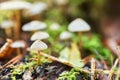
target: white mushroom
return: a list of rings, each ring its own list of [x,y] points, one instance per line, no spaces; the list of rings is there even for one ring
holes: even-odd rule
[[[88,23],[86,23],[83,19],[79,18],[76,19],[69,24],[68,29],[69,31],[74,32],[78,32],[78,35],[80,39],[80,48],[82,43],[81,38],[82,32],[90,31],[91,29]]]
[[[40,58],[41,50],[44,50],[48,48],[48,46],[43,42],[39,40],[37,40],[31,45],[30,50],[38,51],[38,66],[40,63]]]
[[[32,15],[36,15],[41,13],[47,9],[47,4],[43,2],[38,2],[40,3],[36,3],[32,4],[32,5],[27,11],[28,14],[32,16]]]
[[[20,10],[24,9],[28,9],[31,5],[30,3],[23,1],[7,1],[0,3],[0,10],[13,10],[14,12],[14,13],[13,17],[16,22],[16,24],[14,26],[14,33],[15,35],[14,36],[16,39],[19,38],[20,33],[21,19],[20,14]]]
[[[23,24],[22,30],[25,31],[33,31],[45,29],[47,26],[44,22],[38,21],[32,21],[28,23],[24,25]]]
[[[35,32],[31,37],[31,41],[34,41],[40,39],[38,40],[42,40],[45,39],[49,37],[49,34],[47,32],[39,31],[37,32]]]
[[[58,23],[53,23],[50,27],[51,30],[59,30],[60,26]]]
[[[30,3],[23,1],[4,1],[6,2],[2,2],[0,5],[0,10],[17,10],[20,9],[18,10],[23,9],[29,9],[31,5]]]
[[[24,48],[25,46],[25,42],[23,40],[20,40],[13,42],[11,45],[12,48]]]
[[[14,41],[11,45],[12,48],[16,48],[17,49],[17,53],[19,56],[20,52],[20,48],[25,48],[26,46],[26,45],[25,41],[21,40],[16,40],[18,41]]]
[[[69,0],[55,0],[55,2],[56,4],[61,6],[62,5],[66,5],[67,4]]]
[[[14,26],[14,22],[10,20],[6,20],[1,23],[1,28],[5,29],[6,35],[9,37],[13,36],[12,35],[12,27]]]
[[[10,20],[6,20],[1,23],[1,28],[11,28],[14,24],[14,22]]]
[[[67,40],[71,38],[72,36],[72,34],[70,32],[66,31],[65,31],[61,33],[59,37],[61,41],[62,40]]]
[[[83,19],[79,18],[76,19],[69,24],[68,29],[69,31],[74,32],[83,32],[90,31],[91,28],[90,28],[89,24],[84,21]]]

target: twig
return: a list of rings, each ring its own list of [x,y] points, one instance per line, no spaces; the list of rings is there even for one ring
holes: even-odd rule
[[[52,60],[52,61],[57,61],[63,64],[67,65],[72,67],[76,67],[69,63],[69,64],[67,62],[58,59],[59,59],[53,56],[44,53],[41,53],[42,56],[46,57]],[[96,69],[94,68],[94,73],[98,73],[101,74],[102,72],[103,74],[109,74],[110,73],[110,70],[102,70],[102,69]],[[91,72],[90,73],[91,69],[87,70],[83,68],[81,68],[80,70],[86,73],[91,74]],[[113,74],[118,74],[114,71]],[[67,64],[66,64],[67,63]],[[89,70],[90,70],[90,71]]]
[[[120,66],[120,46],[117,46],[117,50],[116,50],[118,55],[119,63],[119,68]]]
[[[110,71],[109,75],[108,76],[108,80],[112,80],[112,77],[114,73],[114,69],[117,65],[119,61],[119,59],[116,59],[116,60],[113,66]]]

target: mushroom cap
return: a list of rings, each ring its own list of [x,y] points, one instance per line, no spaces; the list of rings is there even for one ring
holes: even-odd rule
[[[23,1],[7,1],[0,3],[0,10],[15,10],[26,9],[30,9],[28,8],[32,5],[30,3]]]
[[[38,40],[42,40],[45,39],[49,37],[49,34],[47,32],[39,31],[37,32],[35,32],[31,37],[31,41],[34,41],[40,39]]]
[[[71,38],[72,36],[72,34],[70,32],[66,31],[65,31],[61,33],[59,38],[61,39],[59,40],[66,40]]]
[[[30,50],[32,50],[37,51],[47,49],[48,47],[45,43],[40,40],[37,40],[31,45]]]
[[[47,7],[46,3],[42,2],[38,2],[40,3],[35,3],[28,9],[27,13],[31,14],[29,15],[34,15],[42,13],[43,11],[47,9]]]
[[[83,19],[79,18],[76,19],[69,24],[68,29],[69,31],[74,32],[82,32],[89,31],[91,29],[88,23],[86,23]]]
[[[21,40],[16,41],[11,44],[12,49],[13,48],[24,48],[26,46],[25,41]]]
[[[14,22],[10,20],[6,20],[1,23],[1,28],[6,29],[6,28],[10,28],[14,26]]]
[[[58,5],[65,5],[70,1],[68,0],[55,0],[55,3]]]
[[[61,26],[57,23],[53,23],[50,27],[51,30],[58,30],[60,27]]]
[[[36,21],[32,21],[24,25],[23,24],[22,30],[25,31],[32,31],[45,29],[47,26],[44,22],[38,21],[34,20]]]

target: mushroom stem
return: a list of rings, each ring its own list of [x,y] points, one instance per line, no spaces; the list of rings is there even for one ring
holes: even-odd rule
[[[41,54],[39,49],[38,52],[38,65],[40,65],[40,54]]]
[[[82,41],[81,36],[82,38],[82,33],[80,32],[78,32],[79,42],[79,47],[81,50],[82,46]]]
[[[32,15],[32,20],[41,20],[41,16],[39,15],[34,15],[33,17]]]
[[[21,54],[20,49],[21,48],[17,48],[17,54],[20,55]]]
[[[5,28],[5,32],[8,37],[11,37],[12,36],[12,32],[11,28],[7,28],[6,30]]]
[[[14,34],[15,39],[18,39],[20,34],[20,29],[21,23],[20,19],[21,20],[20,16],[20,12],[21,11],[17,10],[15,12],[15,17],[16,23],[14,27],[14,32],[15,36]]]

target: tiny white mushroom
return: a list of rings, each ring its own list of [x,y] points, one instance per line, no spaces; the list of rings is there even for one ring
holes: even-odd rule
[[[50,27],[51,30],[59,30],[60,26],[58,23],[53,23]]]
[[[45,29],[47,26],[44,22],[38,21],[34,20],[36,21],[32,21],[24,25],[23,24],[22,30],[25,31],[33,31]]]
[[[26,45],[25,41],[21,40],[16,40],[18,41],[14,41],[11,45],[12,48],[16,48],[17,49],[17,53],[19,56],[20,52],[20,48],[25,48],[26,46]]]
[[[32,15],[36,15],[41,13],[45,10],[47,9],[47,4],[43,2],[38,2],[40,3],[36,3],[32,4],[32,5],[27,11],[28,14],[32,16]]]
[[[45,39],[49,37],[49,34],[47,32],[39,31],[37,32],[35,32],[31,37],[31,41],[34,41],[40,39],[38,40],[42,40]]]
[[[82,32],[86,32],[91,30],[91,29],[88,23],[83,20],[84,19],[78,18],[76,19],[69,24],[68,29],[69,31],[74,32],[78,32],[78,35],[80,39],[80,48],[82,43],[81,38]]]
[[[14,22],[11,20],[6,20],[1,23],[1,28],[5,29],[6,35],[9,37],[13,36],[12,35],[12,27],[14,26]]]
[[[14,23],[14,22],[10,20],[6,20],[1,23],[1,28],[9,28],[13,27]]]
[[[6,2],[2,2],[0,5],[0,10],[16,10],[25,9],[29,9],[31,5],[30,3],[23,1],[4,1]]]
[[[25,42],[23,40],[20,40],[13,42],[11,45],[12,48],[24,48],[25,46]]]
[[[70,32],[66,31],[65,31],[61,33],[60,36],[60,40],[67,40],[71,38],[72,36],[72,34]]]
[[[69,0],[55,0],[56,4],[61,6],[62,5],[66,5],[67,4]]]
[[[48,47],[45,43],[39,40],[37,40],[31,45],[30,50],[38,51],[38,66],[40,63],[40,56],[41,52],[39,51],[47,49]]]

